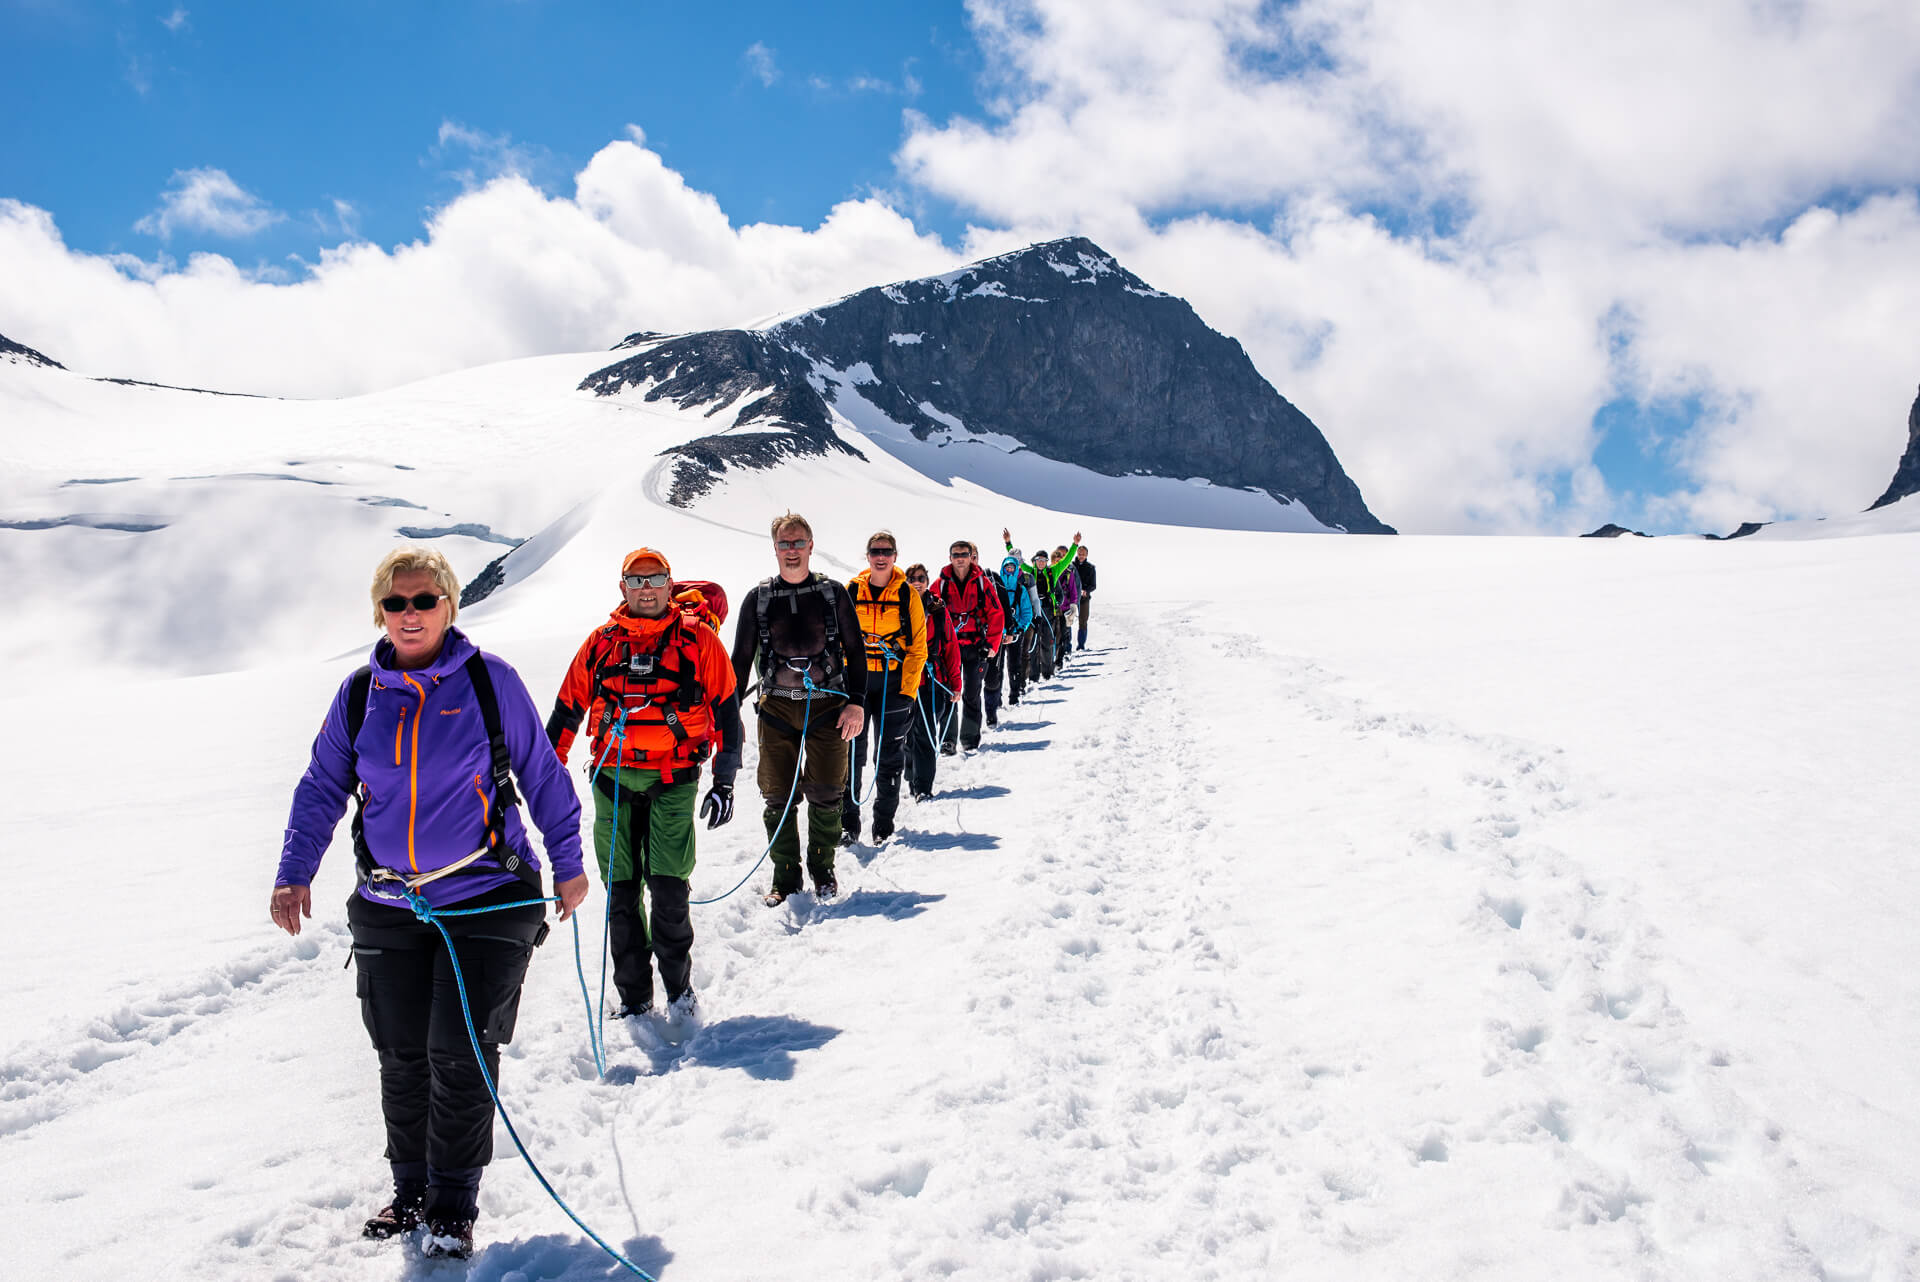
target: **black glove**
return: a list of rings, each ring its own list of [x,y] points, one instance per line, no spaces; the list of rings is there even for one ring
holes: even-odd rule
[[[711,830],[729,822],[733,815],[733,783],[715,782],[700,807],[699,816],[707,819],[707,828]]]

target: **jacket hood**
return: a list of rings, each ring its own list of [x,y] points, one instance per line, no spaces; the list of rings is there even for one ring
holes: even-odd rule
[[[401,680],[403,670],[409,675],[441,678],[460,668],[478,650],[458,627],[450,625],[445,635],[440,653],[426,668],[402,670],[395,665],[396,652],[392,642],[384,636],[377,642],[370,656],[369,664],[376,676],[382,678],[384,684],[394,684]]]

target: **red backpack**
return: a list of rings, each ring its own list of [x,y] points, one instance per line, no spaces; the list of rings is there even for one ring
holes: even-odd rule
[[[728,603],[726,593],[716,582],[700,580],[686,580],[674,582],[672,600],[685,619],[706,624],[718,635],[728,613]]]

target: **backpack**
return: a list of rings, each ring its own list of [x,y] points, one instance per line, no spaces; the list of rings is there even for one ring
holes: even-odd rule
[[[673,588],[672,601],[686,619],[704,623],[718,634],[728,614],[728,601],[725,591],[716,582],[700,580],[675,581]]]

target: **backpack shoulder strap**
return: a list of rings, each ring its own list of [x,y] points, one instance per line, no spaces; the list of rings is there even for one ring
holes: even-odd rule
[[[370,665],[363,665],[353,673],[349,680],[347,693],[346,726],[350,750],[364,724],[367,703],[370,696],[372,677]]]
[[[489,848],[495,860],[518,877],[535,894],[544,894],[539,872],[508,845],[505,839],[503,816],[505,811],[518,805],[520,800],[512,780],[511,765],[495,687],[483,653],[476,650],[462,665],[474,690],[488,739],[496,801],[488,825]]]
[[[475,693],[489,742],[492,773],[498,807],[510,807],[518,804],[519,799],[513,785],[509,752],[506,744],[496,691],[483,654],[477,651],[465,661],[464,668]]]

